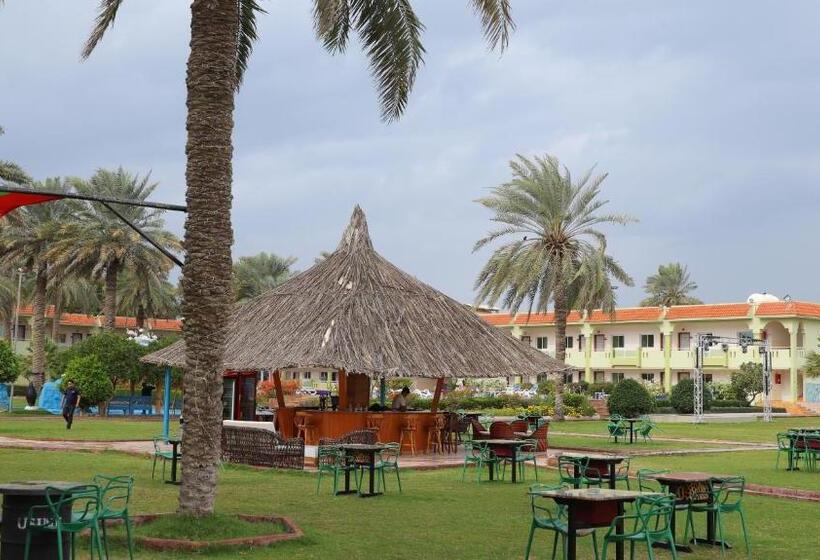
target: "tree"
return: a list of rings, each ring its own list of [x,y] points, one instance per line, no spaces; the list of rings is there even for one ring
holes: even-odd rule
[[[230,215],[235,91],[240,87],[257,35],[256,17],[263,11],[258,0],[192,0],[191,5],[191,46],[187,66],[187,92],[186,199],[188,208],[184,246],[187,254],[182,282],[186,351],[184,417],[188,419],[184,436],[186,440],[179,512],[200,517],[213,513],[220,448],[222,365],[226,332],[231,306],[231,247],[233,236]],[[357,33],[371,65],[384,120],[391,121],[402,115],[424,52],[420,37],[423,28],[408,0],[314,0],[314,24],[318,38],[332,54],[346,50],[351,30]],[[504,50],[513,27],[508,0],[471,0],[475,10],[480,16],[489,45]],[[89,56],[115,19],[123,0],[101,0],[98,16],[82,55]]]
[[[0,384],[9,383],[13,383],[18,377],[20,370],[19,360],[12,350],[10,345],[5,341],[0,341]]]
[[[694,392],[695,384],[693,379],[683,379],[673,386],[670,396],[670,403],[677,412],[683,414],[692,414],[694,411]],[[704,411],[711,409],[712,395],[710,388],[704,384],[703,389],[702,402]]]
[[[687,294],[696,290],[698,286],[690,277],[686,266],[676,262],[659,266],[657,273],[648,277],[644,286],[644,290],[650,296],[641,301],[640,306],[657,306],[692,305],[701,304],[702,301]]]
[[[737,399],[745,401],[749,405],[754,401],[756,397],[764,392],[764,380],[763,365],[759,363],[749,362],[741,364],[739,371],[732,372],[730,380],[732,391]]]
[[[72,274],[62,276],[51,279],[47,288],[47,301],[53,305],[54,311],[52,322],[51,339],[56,342],[57,329],[64,312],[80,312],[86,314],[96,314],[100,304],[98,285],[86,278]]]
[[[609,223],[625,224],[635,220],[625,215],[597,213],[609,201],[600,199],[600,186],[607,174],[593,176],[592,168],[575,182],[567,169],[561,167],[557,159],[551,156],[537,157],[531,160],[520,155],[510,163],[513,176],[511,180],[493,189],[490,196],[479,199],[479,203],[494,212],[492,220],[501,226],[476,243],[473,250],[477,251],[498,239],[507,238],[513,239],[496,249],[480,272],[476,281],[477,303],[495,304],[500,300],[515,315],[526,301],[529,311],[545,312],[552,302],[555,314],[556,359],[565,361],[566,320],[570,310],[600,307],[609,312],[614,311],[615,300],[613,279],[631,287],[632,279],[606,251],[606,237],[596,226]],[[555,418],[561,420],[564,415],[563,399],[564,379],[560,374],[555,383]]]
[[[804,373],[805,377],[810,378],[815,378],[820,377],[820,353],[812,349],[805,357],[806,363]],[[820,345],[820,337],[818,337],[818,345]]]
[[[33,313],[31,347],[33,353],[31,371],[35,386],[39,389],[45,378],[45,318],[48,283],[60,272],[49,257],[49,252],[56,243],[62,240],[62,228],[75,214],[76,206],[69,201],[63,200],[18,208],[4,217],[5,225],[0,232],[0,247],[2,254],[0,258],[4,264],[22,266],[33,272],[34,276],[33,299]],[[48,179],[43,183],[35,183],[32,188],[54,191],[63,191],[63,183],[58,178]]]
[[[13,162],[4,160],[0,160],[0,179],[20,184],[27,184],[32,182],[31,177],[17,164]],[[0,136],[4,135],[4,129],[0,126]]]
[[[104,316],[103,329],[114,330],[117,305],[118,278],[121,271],[128,266],[145,274],[166,274],[168,268],[167,257],[152,246],[103,204],[87,202],[79,206],[78,219],[65,225],[61,241],[50,250],[49,256],[59,268],[67,273],[82,273],[104,280],[103,312]],[[99,169],[88,182],[75,178],[70,183],[80,193],[139,201],[145,201],[156,188],[157,183],[151,183],[148,175],[141,177],[120,168],[116,171]],[[162,246],[171,251],[180,251],[180,242],[173,234],[164,229],[163,210],[129,205],[118,205],[117,211]]]
[[[81,408],[98,405],[112,398],[114,394],[114,385],[108,376],[105,368],[97,356],[93,355],[75,356],[67,365],[61,384],[61,389],[65,389],[69,380],[74,382],[80,394],[80,404]]]
[[[276,255],[262,252],[254,256],[242,256],[233,266],[233,288],[235,300],[241,302],[257,296],[277,286],[294,274],[290,267],[296,262],[296,257],[283,258]]]
[[[163,274],[155,269],[126,269],[119,285],[120,296],[119,307],[121,314],[136,317],[136,328],[144,328],[146,317],[174,317],[178,311],[177,290],[167,279],[167,271]]]
[[[79,343],[71,346],[66,360],[69,364],[76,357],[94,356],[99,362],[114,386],[121,382],[128,382],[133,393],[135,384],[141,379],[142,369],[139,359],[143,354],[143,350],[138,344],[121,334],[108,331],[104,331],[90,337]]]

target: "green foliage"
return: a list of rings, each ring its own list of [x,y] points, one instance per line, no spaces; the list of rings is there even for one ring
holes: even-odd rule
[[[724,401],[731,401],[736,399],[736,394],[731,384],[729,383],[710,383],[709,386],[713,397],[715,401],[721,400]]]
[[[746,408],[750,406],[746,400],[714,399],[711,406],[713,410],[719,408]]]
[[[140,381],[147,381],[156,384],[164,379],[164,375],[165,367],[151,364],[139,363]],[[182,336],[174,335],[161,337],[145,347],[140,347],[140,356],[146,355],[162,349],[180,340]],[[178,368],[172,368],[172,384],[179,384],[182,379],[182,371]]]
[[[586,392],[590,395],[593,395],[598,392],[602,392],[607,394],[611,394],[616,384],[609,382],[599,382],[597,383],[593,383],[589,385]]]
[[[537,393],[540,395],[547,395],[555,393],[555,382],[552,380],[546,379],[538,382],[537,387]]]
[[[697,289],[697,284],[691,280],[686,266],[679,263],[670,263],[666,265],[660,265],[657,273],[648,277],[645,284],[644,289],[649,296],[640,302],[640,306],[667,306],[678,305],[701,304],[702,301],[688,294]]]
[[[13,383],[19,375],[20,371],[20,363],[18,357],[15,355],[10,346],[5,340],[0,340],[0,383]]]
[[[285,258],[262,252],[253,256],[243,256],[233,265],[232,278],[234,297],[236,301],[246,301],[274,288],[289,278],[295,273],[290,269],[296,261],[296,257],[289,257]]]
[[[731,379],[730,383],[735,399],[744,401],[746,405],[750,405],[758,395],[763,393],[764,389],[764,382],[763,365],[759,363],[747,362],[740,365],[739,371],[731,372]]]
[[[690,414],[694,412],[694,380],[690,379],[685,379],[680,381],[673,387],[670,397],[670,403],[677,412],[683,414]],[[703,406],[704,410],[710,410],[712,403],[712,395],[708,386],[704,385],[703,394]]]
[[[820,377],[820,352],[812,351],[805,356],[806,363],[804,371],[804,375],[809,378],[815,378]],[[818,345],[820,345],[820,337],[818,337]]]
[[[390,391],[400,391],[406,386],[412,390],[413,386],[412,379],[408,378],[401,378],[397,377],[387,379],[387,389]]]
[[[104,366],[97,356],[89,354],[75,357],[69,362],[64,373],[61,387],[64,391],[68,381],[74,381],[80,393],[80,406],[84,408],[90,406],[96,405],[109,399],[114,395],[114,386]]]
[[[627,379],[615,385],[608,399],[608,408],[612,414],[619,414],[625,417],[635,417],[652,412],[654,405],[653,400],[648,390],[640,383],[632,379]]]
[[[63,374],[67,371],[69,364],[77,357],[95,356],[111,380],[115,384],[121,381],[137,382],[141,379],[143,371],[139,359],[144,353],[144,349],[121,334],[112,332],[102,332],[73,345],[59,356],[55,369],[62,368],[58,373]]]

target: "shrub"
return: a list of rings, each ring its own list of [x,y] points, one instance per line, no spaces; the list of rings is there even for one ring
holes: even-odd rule
[[[650,413],[653,409],[654,403],[652,397],[644,386],[640,383],[632,379],[626,379],[615,386],[610,395],[608,401],[608,408],[612,414],[618,414],[627,417],[636,417],[641,415]]]
[[[81,396],[80,405],[83,408],[96,405],[109,399],[114,395],[114,387],[103,365],[97,357],[93,355],[74,357],[65,368],[61,386],[64,389],[69,381],[74,381]]]
[[[759,363],[746,362],[742,364],[737,372],[732,372],[730,385],[732,390],[734,399],[744,400],[747,405],[751,404],[758,395],[763,393],[764,389],[763,374],[763,365]]]
[[[751,405],[744,400],[716,399],[711,402],[712,409],[721,408],[747,408]]]
[[[554,394],[555,390],[555,382],[551,380],[546,379],[538,382],[537,387],[537,394],[542,395]]]
[[[260,400],[264,400],[271,399],[275,398],[275,383],[271,380],[270,380],[260,382],[257,386],[257,398]]]
[[[730,383],[712,383],[708,385],[715,401],[722,400],[736,400],[736,394]]]
[[[17,378],[20,372],[20,364],[18,359],[7,342],[4,340],[0,342],[0,383],[13,383]]]
[[[670,398],[670,403],[675,410],[679,413],[686,414],[690,414],[694,412],[694,380],[690,379],[685,379],[680,381],[673,387]],[[711,409],[712,396],[711,392],[707,386],[704,386],[703,393],[703,407],[705,411]]]
[[[387,378],[387,386],[388,390],[393,391],[401,391],[405,386],[412,389],[413,384],[411,378],[394,377],[396,378]]]
[[[589,388],[589,383],[585,381],[581,381],[576,383],[571,383],[566,386],[565,391],[568,393],[575,393],[579,394],[583,393],[587,393]]]

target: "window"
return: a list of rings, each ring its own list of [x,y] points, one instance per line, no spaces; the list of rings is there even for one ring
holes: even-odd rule
[[[605,336],[601,334],[594,335],[594,351],[605,351]]]
[[[312,375],[312,372],[308,371],[307,371],[303,373],[302,378],[306,380],[307,380],[311,379]]]
[[[71,336],[71,345],[76,344],[82,341],[82,333],[72,333]]]
[[[521,339],[521,341],[527,343],[525,344],[530,344],[531,342],[531,337],[529,336],[522,336]]]
[[[691,342],[691,337],[690,333],[686,332],[679,332],[678,335],[678,350],[689,350]]]
[[[536,345],[537,349],[542,350],[546,350],[548,347],[548,337],[544,336],[540,337],[536,337]]]
[[[711,374],[703,374],[703,379],[704,383],[712,383],[713,381],[713,375]]]
[[[618,383],[624,380],[624,373],[614,372],[611,374],[612,378],[612,383]]]
[[[564,374],[564,382],[565,384],[569,384],[573,383],[573,378],[574,374],[573,372],[569,372]],[[579,377],[580,379],[580,374]]]
[[[578,348],[581,352],[585,350],[585,335],[582,334],[578,336]]]
[[[323,381],[327,381],[328,379],[328,372],[320,372],[320,380]]]
[[[650,334],[641,335],[641,348],[654,348],[654,335]]]
[[[337,381],[338,373],[339,372],[334,371],[331,375],[331,381],[335,382]]]
[[[624,344],[625,338],[623,335],[614,335],[612,338],[612,347],[615,348],[624,348]]]
[[[642,373],[641,376],[642,381],[648,383],[654,383],[655,381],[655,374],[653,373]]]
[[[662,334],[659,337],[659,341],[660,349],[663,350],[664,350],[665,346],[665,341],[666,335]]]
[[[678,372],[677,375],[678,382],[688,379],[690,379],[690,372]]]
[[[16,340],[26,340],[27,338],[27,326],[23,324],[18,324],[17,329],[16,336],[15,334]]]
[[[567,335],[565,343],[565,348],[569,349],[573,348],[573,337]]]
[[[66,334],[62,333],[64,334],[58,334],[58,343],[62,344],[66,344],[67,338]]]
[[[604,383],[605,381],[605,372],[601,371],[594,371],[593,374],[593,378],[595,383]]]

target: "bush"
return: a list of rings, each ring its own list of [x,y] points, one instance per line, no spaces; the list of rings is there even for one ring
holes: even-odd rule
[[[574,393],[578,394],[587,393],[589,388],[589,383],[583,380],[579,382],[567,384],[565,387],[565,392],[570,393]]]
[[[537,394],[542,395],[554,394],[555,390],[555,382],[551,380],[543,380],[538,382],[537,387]]]
[[[685,379],[680,381],[673,387],[670,398],[670,403],[677,412],[683,414],[690,414],[694,412],[694,380],[690,379]],[[704,385],[703,394],[703,406],[704,410],[710,410],[712,403],[712,395],[710,389]]]
[[[66,366],[61,385],[61,389],[65,389],[69,380],[74,382],[81,396],[80,403],[81,408],[86,408],[108,400],[114,396],[114,387],[103,365],[97,357],[93,355],[75,357]]]
[[[747,408],[751,405],[744,400],[716,399],[711,403],[712,409],[721,408]]]
[[[611,413],[627,417],[636,417],[641,415],[650,413],[653,409],[654,405],[653,399],[645,387],[640,383],[632,379],[627,379],[617,384],[613,389],[608,400],[608,407]]]
[[[764,390],[763,373],[763,365],[759,363],[746,362],[742,363],[738,372],[732,372],[730,385],[732,390],[734,399],[744,400],[749,406],[758,395],[762,394]]]
[[[17,378],[20,372],[20,364],[18,359],[7,342],[4,340],[0,342],[0,383],[13,383]]]
[[[730,383],[712,383],[708,385],[715,401],[724,400],[736,400],[736,394]]]

